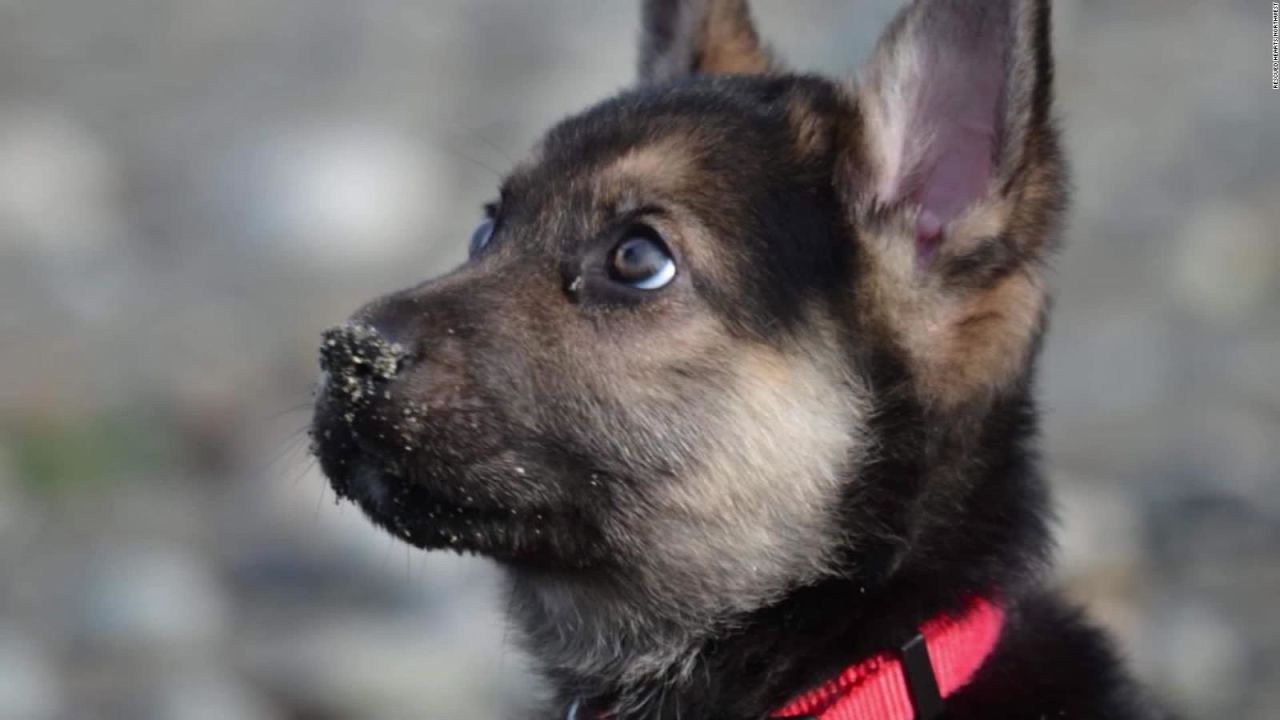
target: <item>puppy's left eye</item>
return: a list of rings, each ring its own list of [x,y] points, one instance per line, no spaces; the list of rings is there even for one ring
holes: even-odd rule
[[[491,219],[485,219],[473,232],[470,240],[469,249],[470,256],[474,258],[477,255],[488,245],[492,237],[494,229],[494,221]]]
[[[656,231],[647,226],[638,226],[631,229],[613,251],[610,259],[609,274],[616,281],[640,290],[657,290],[669,284],[676,277],[676,265],[671,253]]]

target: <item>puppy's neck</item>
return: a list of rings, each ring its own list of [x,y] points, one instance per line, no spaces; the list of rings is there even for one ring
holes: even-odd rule
[[[574,626],[538,627],[532,617],[524,618],[531,645],[547,661],[543,667],[556,695],[556,718],[574,703],[615,720],[687,717],[758,718],[863,659],[898,645],[925,621],[939,614],[957,612],[975,595],[1010,605],[1038,578],[1049,553],[1045,488],[1029,446],[1035,432],[1033,407],[1024,393],[990,407],[981,422],[957,425],[972,431],[920,431],[930,426],[927,418],[885,418],[897,447],[856,478],[845,506],[851,535],[844,572],[790,593],[781,601],[725,623],[694,627],[636,627],[618,637],[594,633],[610,623],[583,615]],[[879,498],[865,493],[867,487],[899,489]]]

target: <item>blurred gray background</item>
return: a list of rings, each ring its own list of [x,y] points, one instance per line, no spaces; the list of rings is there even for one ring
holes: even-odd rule
[[[534,689],[501,623],[502,601],[487,563],[412,552],[371,529],[351,506],[338,507],[307,456],[304,434],[318,333],[371,296],[442,271],[464,258],[466,240],[499,177],[552,121],[630,83],[637,12],[633,1],[251,0],[0,0],[0,716],[7,719],[270,720],[497,718],[514,713]],[[1061,508],[1060,580],[1117,634],[1141,674],[1193,718],[1274,718],[1280,691],[1280,271],[1280,96],[1269,87],[1270,4],[1259,0],[1058,0],[1060,103],[1077,184],[1067,247],[1056,263],[1057,308],[1042,377],[1049,465]],[[885,0],[756,0],[763,31],[794,66],[843,74],[859,64],[898,3]]]

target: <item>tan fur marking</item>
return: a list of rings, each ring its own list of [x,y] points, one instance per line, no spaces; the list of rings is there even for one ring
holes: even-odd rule
[[[837,523],[838,488],[858,469],[848,464],[873,451],[863,431],[871,409],[870,392],[842,361],[834,321],[816,307],[806,335],[783,350],[733,338],[713,315],[697,312],[667,324],[661,343],[637,337],[607,351],[562,356],[565,372],[589,384],[588,396],[604,398],[627,414],[627,436],[596,435],[592,455],[611,458],[654,478],[642,501],[618,504],[612,543],[633,553],[635,587],[647,589],[643,604],[661,603],[662,630],[714,628],[738,614],[771,602],[789,590],[833,570],[834,549],[843,537]],[[620,648],[616,635],[593,636],[591,628],[606,626],[612,618],[597,614],[598,605],[581,604],[581,592],[542,581],[537,588],[544,607],[578,635],[596,639],[577,661],[596,671],[613,666]],[[623,630],[634,634],[632,651],[618,670],[625,682],[648,681],[650,673],[682,667],[694,638],[652,645],[649,655],[636,656],[634,647],[648,648],[657,628],[637,625]],[[687,384],[673,381],[672,368],[701,358],[716,369]],[[666,478],[647,469],[670,466],[678,476]],[[697,430],[672,434],[671,427],[686,422]]]
[[[866,424],[866,393],[848,381],[835,358],[824,358],[834,346],[815,343],[813,348],[783,354],[764,348],[735,348],[739,360],[717,410],[722,420],[712,436],[703,440],[701,461],[681,483],[673,483],[657,502],[662,506],[644,521],[655,539],[651,552],[665,556],[659,566],[677,574],[686,568],[691,576],[678,579],[677,587],[713,587],[732,611],[754,608],[797,583],[810,581],[829,571],[834,538],[839,538],[834,510],[847,457],[857,457],[865,444],[855,431]]]
[[[829,152],[832,144],[832,122],[828,117],[816,111],[805,97],[794,97],[789,98],[787,108],[789,121],[795,138],[795,147],[799,154],[805,157],[815,157]]]
[[[1039,279],[1024,269],[1003,279],[993,288],[982,292],[951,311],[926,342],[933,350],[919,359],[920,382],[926,394],[943,406],[951,407],[976,399],[980,400],[1013,380],[1025,365],[1031,340],[1040,320],[1044,301],[1044,292]]]
[[[983,244],[999,236],[1008,225],[1013,213],[1013,203],[1006,199],[996,199],[976,204],[964,212],[947,226],[945,239],[939,249],[939,257],[935,259],[935,263],[941,263],[952,258],[962,257],[976,250]]]
[[[694,169],[690,161],[691,156],[696,150],[696,144],[677,137],[666,137],[657,142],[628,150],[602,171],[599,178],[607,185],[622,179],[636,185],[672,192],[678,189]]]
[[[1021,267],[989,288],[978,290],[948,286],[943,278],[917,266],[913,212],[905,210],[868,238],[862,312],[870,324],[895,339],[908,355],[922,398],[944,410],[984,399],[1015,379],[1025,362],[1044,307],[1046,291],[1034,265]],[[998,236],[1008,225],[1013,206],[1008,200],[991,200],[972,207],[948,227],[941,253],[934,264],[969,253]]]

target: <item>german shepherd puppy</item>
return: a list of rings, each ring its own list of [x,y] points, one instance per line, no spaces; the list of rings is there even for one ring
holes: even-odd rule
[[[469,261],[447,275],[374,301],[323,339],[324,382],[312,422],[316,453],[335,490],[393,535],[418,547],[477,553],[497,560],[509,580],[514,621],[555,694],[544,717],[761,719],[769,717],[1006,719],[1155,717],[1103,635],[1043,585],[1050,548],[1045,484],[1037,467],[1032,375],[1046,312],[1045,269],[1065,202],[1065,174],[1053,118],[1049,0],[914,0],[889,27],[856,86],[786,71],[760,43],[744,0],[647,0],[637,87],[557,124],[504,182],[471,241]],[[971,671],[949,679],[941,643],[922,629],[941,621],[974,657]],[[986,608],[988,645],[963,627],[974,607]],[[858,684],[876,673],[892,686],[882,704]]]

